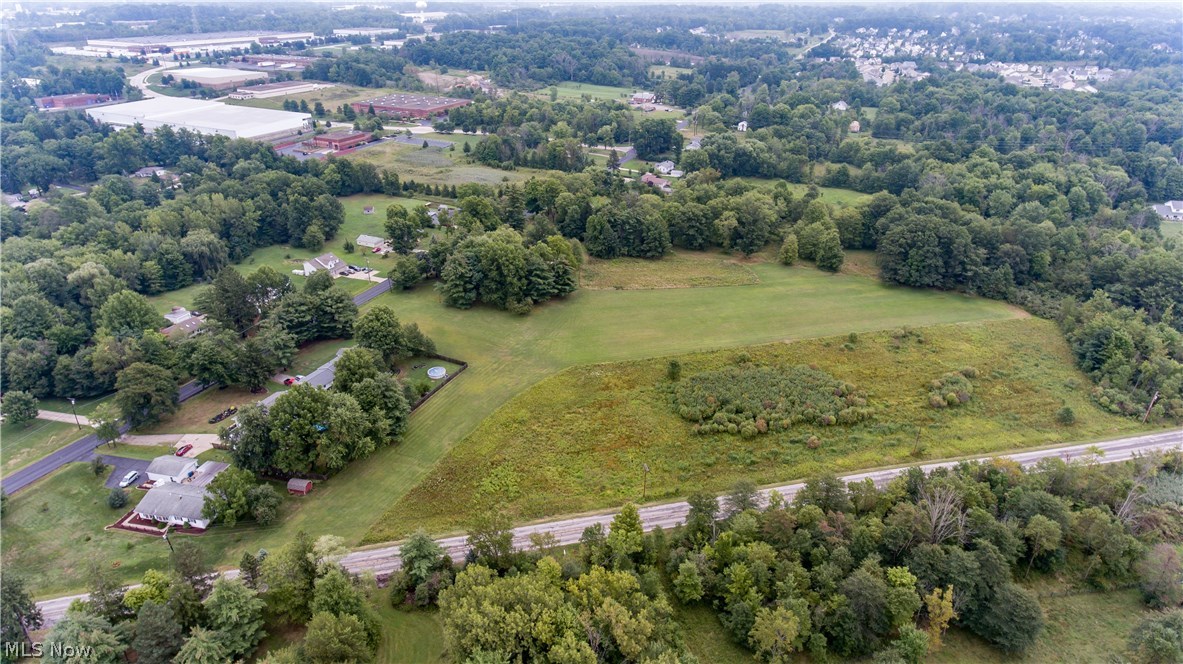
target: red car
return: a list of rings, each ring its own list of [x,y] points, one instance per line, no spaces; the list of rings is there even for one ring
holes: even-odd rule
[[[290,386],[294,384],[296,382],[294,378],[291,377],[284,379],[283,384],[286,386]]]
[[[372,251],[372,253],[380,253],[382,250],[382,248],[380,247],[374,247]]]
[[[176,456],[181,457],[185,456],[194,446],[191,444],[186,444],[177,449]]]

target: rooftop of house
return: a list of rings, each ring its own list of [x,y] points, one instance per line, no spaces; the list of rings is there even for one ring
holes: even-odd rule
[[[138,514],[153,516],[178,518],[196,521],[203,518],[202,513],[206,496],[206,488],[189,484],[166,483],[152,487],[144,496],[134,510]]]
[[[153,459],[148,467],[147,472],[151,474],[158,474],[172,476],[176,476],[185,471],[190,466],[197,462],[194,458],[180,457],[173,455],[162,455]]]

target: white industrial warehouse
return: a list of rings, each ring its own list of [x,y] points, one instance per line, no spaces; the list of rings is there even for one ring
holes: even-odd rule
[[[180,80],[188,80],[199,85],[217,90],[235,88],[253,81],[264,81],[268,80],[268,74],[260,72],[235,69],[204,67],[169,69],[165,74],[171,75]]]
[[[223,135],[233,138],[246,138],[260,140],[269,140],[297,134],[311,128],[310,114],[228,105],[220,102],[171,97],[158,97],[150,99],[90,109],[86,111],[92,119],[119,127],[129,127],[140,123],[148,132],[166,124],[177,129],[184,128],[198,133]]]

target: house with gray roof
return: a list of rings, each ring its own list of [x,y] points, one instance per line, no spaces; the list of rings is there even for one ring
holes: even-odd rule
[[[1183,201],[1175,200],[1169,201],[1162,204],[1154,205],[1153,208],[1162,218],[1174,221],[1183,221]]]
[[[153,459],[147,470],[148,479],[157,483],[178,483],[190,477],[196,472],[199,463],[195,458],[181,457],[173,455],[163,455]]]
[[[155,486],[146,493],[134,510],[135,514],[142,519],[183,527],[208,528],[211,521],[202,514],[207,493],[204,486],[168,482]]]

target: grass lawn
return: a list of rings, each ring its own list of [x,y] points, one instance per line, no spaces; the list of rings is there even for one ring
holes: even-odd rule
[[[549,98],[552,87],[557,88],[557,99],[578,99],[586,95],[595,100],[615,100],[626,102],[637,89],[624,87],[595,85],[587,83],[565,82],[555,86],[550,86],[538,90],[534,94]]]
[[[1036,583],[1030,587],[1037,592],[1045,614],[1045,630],[1034,646],[1021,656],[1007,656],[966,630],[953,628],[944,637],[942,650],[928,655],[928,664],[1010,663],[1021,662],[1040,663],[1116,662],[1127,660],[1123,657],[1130,631],[1144,618],[1151,614],[1141,600],[1137,590],[1131,589],[1102,592],[1074,589],[1063,583]],[[1049,596],[1051,591],[1065,596]]]
[[[1162,221],[1161,224],[1161,232],[1164,238],[1168,238],[1183,239],[1183,222]]]
[[[174,455],[176,450],[174,446],[169,444],[163,445],[136,445],[121,443],[116,443],[113,447],[108,445],[97,448],[97,452],[104,455],[115,456],[147,460],[151,460],[164,455]]]
[[[693,68],[686,68],[661,65],[651,65],[649,68],[649,76],[658,78],[674,79],[683,74],[688,74],[693,72]]]
[[[517,182],[526,180],[535,175],[549,174],[550,171],[521,168],[509,172],[466,162],[462,153],[462,145],[452,152],[435,148],[422,149],[419,145],[388,141],[384,141],[376,145],[348,154],[347,158],[371,162],[381,168],[390,167],[397,170],[402,181],[414,180],[421,183],[455,185],[472,182],[494,186],[506,182]],[[455,140],[455,136],[447,136],[441,140]]]
[[[381,639],[375,661],[381,664],[428,664],[451,661],[444,654],[442,623],[438,611],[404,611],[390,606],[389,593],[385,588],[375,592],[374,603],[381,625]]]
[[[171,311],[173,307],[178,306],[188,309],[193,308],[193,303],[198,293],[208,285],[204,283],[196,283],[186,287],[148,297],[149,301],[162,316]]]
[[[82,398],[77,400],[73,407],[79,416],[87,417],[100,405],[113,397],[114,393],[109,394],[96,397]],[[47,410],[67,413],[71,413],[71,405],[68,399],[48,398],[39,399],[39,408],[42,410]]]
[[[758,282],[758,278],[748,263],[737,256],[730,256],[716,252],[700,252],[677,250],[659,260],[628,258],[605,260],[589,257],[584,264],[580,275],[582,288],[601,290],[708,287],[750,285]]]
[[[325,340],[312,342],[301,348],[288,373],[292,375],[306,375],[333,358],[340,349],[351,347],[357,344],[353,339],[347,340]]]
[[[753,661],[753,653],[736,644],[730,633],[723,627],[714,611],[704,604],[682,605],[672,594],[671,590],[667,588],[667,596],[674,610],[674,619],[678,622],[685,645],[701,662],[742,662]]]
[[[237,105],[278,110],[283,110],[283,102],[293,100],[297,102],[306,101],[310,108],[315,106],[315,102],[320,101],[328,112],[334,113],[338,107],[348,103],[372,99],[401,91],[394,88],[368,88],[342,84],[334,84],[333,87],[324,88],[310,92],[259,99],[235,100],[227,99],[225,103]]]
[[[423,357],[416,356],[399,363],[398,367],[400,371],[398,378],[413,385],[422,382],[428,383],[434,387],[439,381],[429,378],[427,373],[430,368],[438,366],[444,367],[449,375],[455,374],[461,370],[460,365],[435,358]]]
[[[18,426],[7,423],[0,425],[0,472],[6,475],[27,465],[92,432],[89,427],[84,427],[80,431],[75,424],[37,419],[24,426]]]
[[[821,194],[820,200],[841,207],[860,204],[870,199],[871,195],[847,189],[820,186],[817,187]],[[750,184],[770,187],[776,184],[777,180],[753,177],[734,178]],[[800,183],[786,183],[789,189],[798,197],[803,195],[809,190],[809,185]]]
[[[273,386],[265,386],[265,391],[254,395],[244,388],[228,387],[223,389],[211,388],[184,402],[176,413],[155,424],[139,427],[131,433],[140,435],[159,434],[209,433],[218,433],[220,429],[228,424],[227,419],[211,425],[208,419],[232,406],[248,405],[264,398]]]
[[[129,491],[129,507],[118,510],[108,508],[106,501],[109,491],[103,486],[106,476],[95,477],[88,464],[77,463],[66,466],[45,479],[34,489],[22,491],[9,498],[4,523],[3,565],[6,571],[19,569],[33,584],[31,590],[39,596],[46,596],[67,588],[79,588],[89,563],[93,561],[114,567],[124,578],[138,578],[147,568],[167,565],[168,547],[160,538],[117,531],[103,531],[102,527],[112,524],[145,494],[140,491]],[[71,585],[63,586],[60,579],[72,579]],[[22,546],[11,546],[18,541]]]

